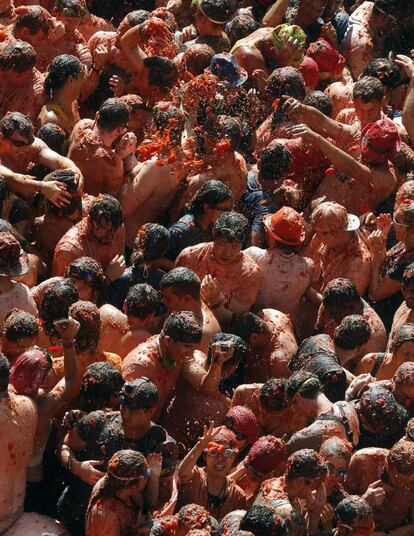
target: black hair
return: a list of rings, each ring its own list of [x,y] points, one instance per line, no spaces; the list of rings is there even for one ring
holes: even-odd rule
[[[138,231],[134,244],[134,249],[131,258],[131,264],[138,266],[144,262],[158,259],[164,255],[168,250],[170,246],[170,231],[163,226],[155,223],[147,223],[142,225]]]
[[[355,285],[350,279],[344,278],[337,278],[330,281],[326,286],[322,296],[322,301],[324,306],[329,309],[330,306],[341,307],[345,309],[352,304],[356,304],[361,302],[361,298]]]
[[[101,218],[104,218],[112,224],[114,229],[120,228],[123,222],[122,208],[118,200],[109,194],[102,194],[97,199],[92,205],[89,211],[89,216],[93,224],[98,225]]]
[[[404,407],[398,404],[393,394],[387,389],[382,386],[373,386],[363,393],[355,408],[358,414],[363,417],[374,430],[378,434],[385,438],[391,436],[405,426],[410,416]],[[363,425],[363,421],[360,419]]]
[[[406,323],[401,326],[395,333],[393,338],[391,346],[393,350],[397,349],[407,342],[414,342],[414,323]]]
[[[69,310],[70,306],[79,300],[79,295],[77,290],[73,283],[68,278],[60,281],[55,282],[51,287],[47,289],[44,295],[39,308],[39,316],[42,321],[45,333],[50,336],[54,336],[60,339],[60,335],[55,330],[53,323],[57,320],[64,318],[68,318]]]
[[[388,452],[387,458],[387,462],[388,468],[390,465],[397,470],[397,472],[406,476],[411,476],[414,472],[414,443],[411,441],[399,441],[395,444],[394,444]]]
[[[230,241],[238,241],[244,243],[248,241],[250,234],[250,226],[246,217],[239,213],[232,211],[222,213],[213,226],[213,233],[214,239],[220,237]]]
[[[288,380],[287,389],[287,394],[290,399],[293,399],[295,395],[299,393],[303,398],[308,399],[316,399],[321,392],[322,388],[321,384],[317,376],[312,373],[302,369],[297,371],[292,374]]]
[[[288,67],[276,68],[270,75],[267,80],[267,84],[266,88],[268,92],[270,92],[273,98],[279,98],[285,95],[296,99],[302,102],[306,95],[306,88],[304,80],[299,71],[293,67],[289,66]]]
[[[384,88],[382,84],[379,79],[371,76],[366,76],[361,78],[354,84],[353,93],[353,98],[354,100],[358,99],[364,103],[370,102],[374,100],[380,102],[384,95]]]
[[[84,17],[87,13],[87,8],[85,0],[57,0],[56,5],[58,11],[67,17],[80,18]]]
[[[88,413],[92,411],[108,408],[112,397],[118,394],[124,383],[121,372],[113,365],[107,362],[97,362],[88,366],[88,367],[83,375],[76,406],[81,410]]]
[[[80,300],[70,306],[69,312],[70,316],[79,322],[80,326],[79,330],[75,338],[76,347],[78,351],[94,351],[98,346],[100,338],[101,326],[101,319],[99,310],[97,306],[91,302]]]
[[[99,306],[106,288],[106,284],[105,275],[101,265],[97,260],[91,257],[83,256],[85,257],[80,257],[72,261],[65,270],[65,278],[73,278],[81,280],[87,280],[93,273],[93,280],[88,282],[93,290],[97,291],[98,295],[96,301]]]
[[[25,6],[25,11],[22,13],[18,13],[14,22],[14,30],[20,31],[26,27],[29,31],[32,36],[40,30],[43,30],[44,35],[49,35],[50,27],[44,15],[49,13],[45,9],[40,6]]]
[[[355,349],[360,346],[368,342],[368,341],[371,336],[371,329],[369,324],[362,315],[353,314],[345,317],[341,322],[339,326],[336,327],[333,339],[335,344],[341,348],[349,350]]]
[[[36,50],[28,43],[23,41],[18,41],[6,46],[0,53],[0,70],[6,71],[7,70],[13,70],[21,73],[34,68],[37,58]]]
[[[259,396],[260,404],[270,411],[281,410],[286,407],[288,399],[287,398],[287,390],[288,382],[286,378],[270,378],[264,383],[260,389]]]
[[[406,5],[405,0],[374,0],[374,8],[383,13],[390,15],[402,15],[401,11]]]
[[[0,353],[0,391],[4,391],[7,390],[9,382],[10,370],[10,364],[6,356],[1,352]]]
[[[179,526],[184,526],[190,529],[195,529],[202,528],[206,527],[210,525],[210,516],[208,511],[202,506],[198,504],[194,504],[190,503],[183,506],[178,512],[178,522]]]
[[[292,454],[287,461],[287,466],[285,475],[287,480],[303,477],[309,479],[315,479],[321,477],[327,473],[327,469],[322,457],[315,450],[309,449],[301,449]]]
[[[127,125],[129,118],[129,107],[121,98],[109,98],[99,107],[99,115],[97,121],[98,126],[103,130],[110,132],[120,127]]]
[[[379,79],[382,85],[388,88],[394,89],[401,84],[401,73],[399,67],[392,61],[386,58],[373,58],[365,67],[363,71],[362,76],[373,77]]]
[[[129,288],[125,301],[125,313],[129,316],[133,316],[143,320],[158,311],[161,305],[161,300],[159,292],[154,289],[150,284],[136,284]]]
[[[30,136],[33,132],[33,125],[29,117],[19,112],[7,112],[5,116],[0,120],[0,130],[5,138],[10,138],[14,133],[18,133],[22,136],[26,137]]]
[[[70,76],[75,77],[82,71],[83,67],[79,59],[72,55],[67,54],[63,54],[55,57],[47,67],[47,74],[44,83],[44,89],[48,98],[53,98],[53,93],[54,91],[62,88],[69,78]]]
[[[414,362],[404,362],[397,370],[394,375],[394,383],[404,385],[414,385]]]
[[[238,314],[233,314],[229,327],[229,331],[234,334],[239,336],[248,343],[252,334],[261,334],[265,333],[266,329],[266,324],[261,318],[254,314],[250,312],[245,312]]]
[[[222,25],[226,21],[230,19],[235,10],[235,5],[229,0],[199,0],[200,4],[202,1],[202,7],[201,12],[213,23],[211,24],[220,25],[219,23],[212,22],[213,20],[222,21]]]
[[[204,210],[204,203],[210,207],[214,207],[225,201],[226,201],[232,198],[232,192],[225,184],[218,180],[210,180],[202,185],[192,198],[187,208],[187,212],[196,216],[203,214]]]
[[[176,144],[181,144],[181,137],[184,130],[185,122],[185,117],[182,111],[176,106],[170,103],[161,102],[154,106],[153,111],[153,118],[152,118],[155,129],[162,133],[168,129],[169,133],[170,141]]]
[[[304,99],[303,104],[310,106],[318,110],[326,116],[331,117],[333,108],[333,102],[331,98],[323,92],[318,90],[316,90],[308,93]]]
[[[151,17],[151,12],[155,7],[155,3],[153,3],[153,0],[149,0],[150,4],[151,2],[151,10],[141,9],[137,9],[127,14],[125,18],[127,22],[131,28],[138,25],[143,23]]]
[[[14,342],[27,337],[37,337],[39,333],[38,323],[35,317],[31,314],[25,311],[15,308],[6,315],[3,325],[3,334],[9,341]]]
[[[195,299],[200,299],[201,281],[197,274],[190,269],[185,267],[177,267],[165,274],[162,278],[160,284],[160,290],[163,290],[167,288],[173,288],[177,294],[188,295]]]
[[[63,154],[65,144],[68,139],[66,132],[59,125],[52,123],[47,123],[39,129],[37,133],[37,137],[46,143],[47,146],[54,151],[60,154]]]
[[[162,332],[165,336],[169,336],[173,341],[189,344],[199,344],[202,338],[202,327],[192,312],[186,311],[179,312],[172,312],[165,321],[163,327]]]
[[[247,511],[240,524],[240,530],[243,530],[251,532],[256,535],[265,536],[288,536],[288,526],[285,520],[275,512],[275,510],[262,505],[252,505]]]
[[[289,150],[285,144],[277,142],[268,147],[261,152],[259,159],[258,170],[259,168],[259,176],[260,180],[279,180],[285,176],[291,166],[292,158]]]
[[[259,22],[250,16],[242,14],[240,15],[236,15],[231,21],[227,23],[225,27],[225,31],[229,38],[230,42],[232,46],[239,40],[249,35],[258,29],[260,26]]]
[[[149,70],[149,84],[158,87],[166,95],[178,81],[178,70],[174,62],[168,58],[157,56],[145,57],[143,64]]]
[[[234,150],[239,150],[239,148],[242,136],[242,125],[240,119],[237,117],[233,117],[227,113],[224,113],[223,107],[227,104],[225,101],[217,99],[214,102],[211,108],[211,116],[206,121],[204,125],[205,131],[216,140],[228,139],[231,143],[231,148]]]
[[[0,177],[0,215],[2,214],[4,202],[10,197],[11,193],[10,189],[9,188],[8,183],[6,179],[2,177]],[[4,216],[8,217],[8,214]]]
[[[78,186],[75,173],[72,169],[59,169],[51,172],[44,178],[44,182],[55,181],[66,185],[66,191],[71,194],[70,203],[61,207],[58,207],[50,201],[46,200],[46,210],[50,213],[61,216],[65,216],[73,214],[76,210],[81,211],[82,207],[82,202],[80,194],[78,194]]]
[[[361,496],[351,495],[339,502],[335,509],[335,513],[339,520],[345,524],[351,524],[355,519],[360,520],[367,519],[373,516],[373,512],[371,507]]]
[[[243,362],[247,354],[248,350],[247,346],[244,340],[240,337],[236,335],[228,333],[219,332],[214,335],[211,339],[209,345],[207,356],[207,365],[211,364],[212,352],[212,348],[215,343],[230,342],[232,343],[234,349],[232,357],[225,362],[224,367],[232,365],[236,363]]]
[[[133,402],[135,409],[141,409],[148,410],[153,408],[157,405],[159,398],[159,393],[155,384],[145,377],[141,377],[132,381],[125,382],[121,390],[121,394]]]
[[[409,286],[414,285],[414,263],[410,263],[404,270],[402,278],[402,284],[405,286]]]

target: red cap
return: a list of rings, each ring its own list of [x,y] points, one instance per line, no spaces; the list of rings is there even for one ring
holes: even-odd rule
[[[273,471],[286,459],[286,445],[284,441],[271,435],[261,437],[255,442],[250,450],[246,460],[247,464],[252,467],[256,471],[261,473],[264,475]]]
[[[306,87],[311,88],[309,89],[315,90],[319,82],[319,70],[318,65],[314,59],[309,56],[305,56],[302,62],[298,67],[299,72],[301,73],[304,79]]]
[[[309,45],[309,47],[306,54],[316,62],[320,73],[341,74],[345,66],[345,59],[329,42],[321,38]]]
[[[272,238],[281,243],[292,246],[301,245],[305,238],[304,218],[295,210],[290,207],[283,207],[275,213],[264,216],[263,220],[265,228]]]
[[[13,386],[18,394],[27,395],[34,395],[43,383],[51,366],[51,360],[45,352],[37,347],[34,347],[22,353],[17,359],[10,371],[10,382]]]
[[[395,124],[389,119],[381,119],[375,122],[367,124],[362,131],[361,136],[361,152],[363,157],[370,162],[383,163],[391,159],[396,155],[400,148],[401,143],[399,134]]]

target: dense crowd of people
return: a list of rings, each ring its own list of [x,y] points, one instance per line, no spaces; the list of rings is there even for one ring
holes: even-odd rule
[[[0,536],[414,536],[414,13],[412,0],[0,0]]]

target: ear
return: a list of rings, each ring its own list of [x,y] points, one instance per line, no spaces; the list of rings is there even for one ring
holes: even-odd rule
[[[126,302],[125,300],[122,306],[122,310],[125,315],[127,315],[127,309]]]

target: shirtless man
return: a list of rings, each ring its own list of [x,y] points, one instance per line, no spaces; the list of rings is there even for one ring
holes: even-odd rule
[[[189,311],[193,312],[198,321],[202,326],[202,339],[197,348],[206,354],[209,346],[210,340],[212,336],[221,331],[220,326],[211,310],[208,307],[200,298],[201,283],[199,277],[190,269],[184,267],[180,267],[172,270],[163,277],[160,284],[162,299],[169,313],[176,311]]]
[[[136,284],[129,288],[123,307],[123,312],[108,303],[99,308],[102,320],[101,343],[102,349],[106,351],[110,351],[116,348],[122,360],[136,347],[151,337],[155,322],[155,317],[159,312],[161,305],[161,300],[158,292],[153,289],[149,284]]]
[[[71,262],[79,257],[88,256],[97,260],[101,265],[110,281],[114,280],[121,276],[125,268],[125,262],[123,256],[125,245],[125,230],[122,220],[122,212],[119,202],[110,195],[103,195],[96,199],[90,208],[89,213],[63,236],[56,246],[53,261],[53,275],[62,276]]]
[[[33,315],[17,308],[13,308],[8,314],[4,321],[1,339],[1,343],[2,351],[7,358],[10,364],[13,364],[17,357],[28,348],[36,344],[39,331],[37,320]]]
[[[128,133],[127,125],[129,117],[128,107],[121,99],[113,98],[105,101],[100,108],[95,117],[95,122],[89,119],[80,120],[72,131],[68,156],[78,165],[85,177],[85,191],[89,194],[97,196],[101,193],[106,193],[117,196],[124,181],[124,160],[134,152],[136,143],[135,135]]]
[[[409,323],[414,323],[414,264],[410,264],[404,269],[401,285],[401,290],[404,300],[403,302],[396,312],[394,316],[389,338],[388,347],[390,347],[396,333],[402,325]]]

